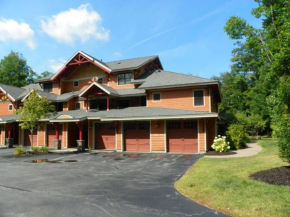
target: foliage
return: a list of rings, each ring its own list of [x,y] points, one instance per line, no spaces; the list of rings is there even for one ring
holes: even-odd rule
[[[48,153],[48,147],[47,147],[44,146],[40,148],[39,151],[44,153]]]
[[[26,154],[26,151],[24,147],[23,146],[20,146],[16,147],[16,148],[14,152],[14,155],[22,155]]]
[[[22,87],[29,84],[33,83],[36,73],[28,66],[26,61],[22,55],[22,54],[15,52],[11,51],[9,55],[5,56],[0,62],[0,83],[6,84],[19,87]]]
[[[39,148],[37,147],[32,147],[32,152],[38,152],[39,150]]]
[[[254,114],[247,116],[243,113],[241,112],[237,112],[235,116],[236,118],[236,123],[242,125],[247,132],[254,137],[256,135],[260,132],[259,131],[263,130],[265,127],[266,122],[264,121],[260,115],[256,114]]]
[[[241,149],[239,148],[245,147],[246,143],[248,139],[247,140],[247,135],[246,130],[244,126],[240,124],[231,124],[228,129],[227,134],[230,138],[230,140],[233,144],[236,149]]]
[[[236,48],[233,50],[232,65],[232,74],[239,74],[243,76],[247,79],[249,89],[243,93],[246,100],[242,103],[245,107],[245,110],[239,109],[240,112],[244,112],[246,116],[260,114],[266,125],[260,123],[259,129],[252,128],[251,133],[260,130],[264,127],[268,128],[272,125],[279,140],[278,144],[280,152],[279,156],[288,162],[290,158],[290,139],[289,135],[290,93],[290,19],[289,13],[290,9],[290,1],[280,0],[275,1],[271,0],[255,0],[259,5],[251,11],[253,15],[262,22],[262,28],[257,28],[253,27],[245,20],[236,16],[231,17],[227,22],[224,29],[231,39],[235,41]],[[234,107],[241,108],[240,103],[236,103]],[[252,116],[253,122],[260,118]],[[232,112],[230,108],[225,109],[225,112]],[[225,108],[221,107],[221,111]]]
[[[230,143],[226,141],[226,136],[222,136],[222,138],[219,134],[218,137],[215,137],[213,145],[211,147],[217,152],[228,152],[230,148],[229,144]]]
[[[32,139],[32,147],[33,145],[33,137],[32,135],[34,130],[39,128],[40,127],[39,123],[40,119],[47,118],[51,116],[51,115],[55,113],[55,107],[44,97],[40,97],[38,94],[36,89],[32,90],[28,97],[24,102],[24,103],[23,107],[20,107],[15,113],[20,115],[20,116],[18,120],[22,122],[18,125],[20,125],[22,129],[26,129],[30,130]]]
[[[266,139],[259,142],[263,149],[260,153],[254,156],[245,158],[225,158],[221,159],[205,158],[200,158],[175,184],[176,189],[189,198],[212,209],[228,214],[230,216],[269,217],[276,216],[274,217],[290,216],[289,202],[290,188],[286,186],[274,185],[267,184],[257,181],[252,180],[249,175],[262,170],[268,170],[277,167],[286,166],[287,164],[281,161],[278,156],[278,149],[276,140]]]
[[[47,71],[42,72],[39,76],[38,74],[37,79],[43,78],[49,75],[52,75],[54,73]]]

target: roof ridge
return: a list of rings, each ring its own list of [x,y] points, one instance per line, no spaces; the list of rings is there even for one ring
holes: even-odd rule
[[[1,83],[0,84],[0,88],[2,84],[3,85],[4,85],[9,87],[21,89],[25,90],[25,88],[21,87],[14,86]]]
[[[158,57],[158,55],[150,55],[152,56],[147,56],[134,58],[117,60],[113,61],[105,62],[107,65],[107,63],[111,63],[123,61],[134,60],[144,58],[153,57],[151,58],[156,57]]]
[[[176,74],[179,74],[192,77],[196,77],[197,78],[209,80],[215,81],[217,80],[202,77],[193,75],[191,74],[187,74],[180,72],[167,71],[167,70],[156,69],[155,71],[161,70],[160,71]]]

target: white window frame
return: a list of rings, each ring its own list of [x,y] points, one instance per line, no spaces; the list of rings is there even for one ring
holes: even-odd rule
[[[75,102],[75,110],[82,110],[81,109],[81,102],[76,102]],[[80,105],[80,108],[78,109],[76,107],[77,103]]]
[[[162,96],[161,92],[153,92],[152,95],[152,101],[155,102],[161,102],[162,100]],[[160,96],[160,100],[154,100],[154,96],[155,94],[159,94]]]
[[[196,107],[205,107],[205,93],[204,89],[196,89],[194,90],[193,91],[193,106]],[[194,92],[196,91],[203,91],[203,105],[195,105],[195,101]]]
[[[13,106],[14,105],[10,104],[8,106],[8,111],[13,111]],[[10,108],[11,105],[11,110]]]
[[[73,87],[79,87],[79,81],[77,80],[78,81],[73,81]],[[75,85],[75,82],[77,82],[77,85]]]

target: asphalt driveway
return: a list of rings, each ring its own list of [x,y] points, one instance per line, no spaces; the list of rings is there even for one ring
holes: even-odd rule
[[[0,149],[0,217],[57,217],[61,216],[66,217],[115,217],[170,216],[174,217],[205,216],[226,216],[222,214],[193,202],[178,193],[173,186],[175,181],[201,156],[198,155],[143,154],[137,155],[124,155],[117,153],[107,153],[91,154],[87,153],[77,154],[54,154],[37,157],[15,159],[5,157],[14,151],[10,149]],[[45,158],[49,160],[62,160],[58,163],[30,163],[31,159]],[[76,159],[79,162],[64,162]]]

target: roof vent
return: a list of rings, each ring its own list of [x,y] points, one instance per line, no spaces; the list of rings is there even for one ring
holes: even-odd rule
[[[121,64],[121,62],[118,62],[118,64]]]

